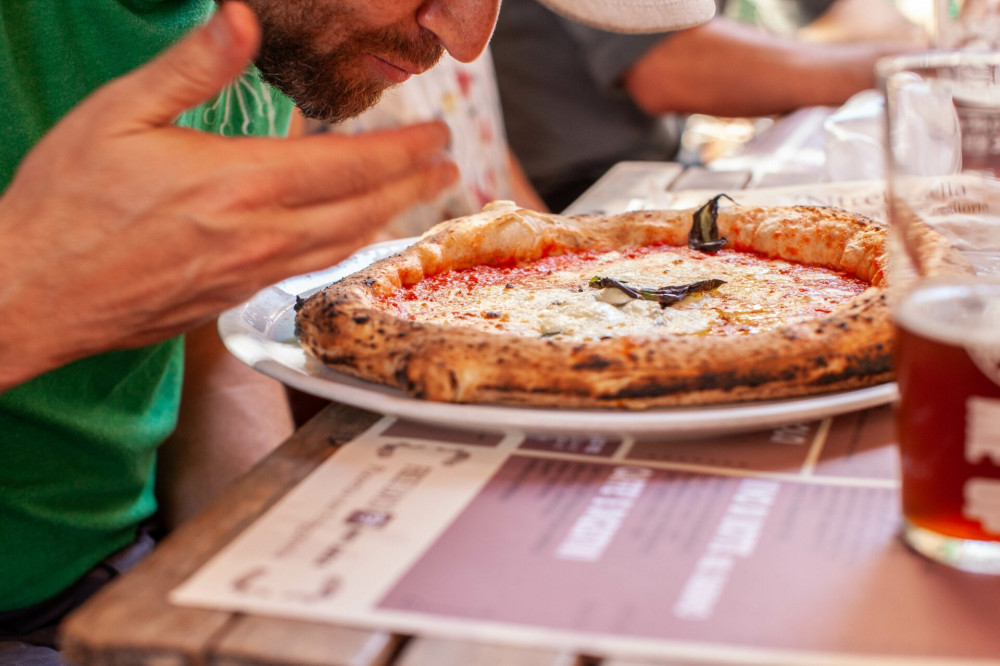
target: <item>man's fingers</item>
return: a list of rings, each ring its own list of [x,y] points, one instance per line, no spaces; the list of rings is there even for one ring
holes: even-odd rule
[[[325,268],[346,258],[351,252],[368,243],[393,217],[418,202],[432,199],[455,181],[458,175],[457,167],[450,162],[428,164],[400,178],[383,181],[380,186],[353,196],[297,207],[261,207],[237,212],[226,225],[231,251],[205,255],[200,269],[205,275],[194,274],[190,293],[202,289],[199,300],[217,302],[220,310],[232,306],[268,285],[298,274]]]
[[[351,136],[328,134],[315,135],[283,141],[257,140],[256,162],[264,166],[258,191],[272,197],[287,207],[298,207],[348,197],[380,187],[386,181],[402,177],[430,165],[451,161],[445,152],[450,136],[446,126],[438,121],[405,127]]]
[[[366,237],[372,235],[397,215],[417,203],[429,201],[456,182],[458,175],[457,166],[451,162],[440,162],[429,164],[400,178],[383,181],[380,186],[348,198],[296,209],[290,212],[289,225],[313,225],[314,232],[321,238],[329,234],[331,221],[343,220],[346,225],[345,230],[351,234]],[[301,221],[294,220],[301,215]]]
[[[269,275],[258,275],[265,283],[251,286],[251,293],[268,284],[299,274],[328,267],[344,259],[353,251],[370,242],[372,237],[392,218],[418,201],[430,200],[454,182],[458,176],[457,167],[451,163],[440,163],[427,166],[413,173],[351,198],[283,211],[279,214],[268,214],[268,221],[271,226],[282,230],[287,239],[295,239],[295,245],[283,249],[281,260],[258,262],[255,269],[260,273],[267,266],[271,271]],[[231,271],[234,276],[245,275],[245,271]]]
[[[149,63],[106,87],[95,95],[98,100],[115,104],[114,112],[124,123],[134,125],[136,129],[169,125],[181,113],[213,97],[247,66],[259,46],[260,28],[252,11],[240,2],[226,1],[221,4],[213,17],[203,26],[195,30],[178,43]],[[123,98],[130,101],[124,107],[120,102]]]

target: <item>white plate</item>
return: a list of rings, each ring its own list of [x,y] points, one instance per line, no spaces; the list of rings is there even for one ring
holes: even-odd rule
[[[382,257],[398,252],[416,239],[408,239],[371,245],[331,269],[288,279],[257,293],[251,300],[222,314],[219,321],[220,336],[229,350],[246,364],[292,387],[305,392],[372,411],[432,424],[496,432],[519,430],[541,434],[565,434],[578,433],[643,437],[673,438],[763,429],[793,423],[804,422],[892,402],[897,396],[896,384],[890,383],[857,390],[793,399],[709,406],[652,409],[640,411],[539,408],[475,404],[438,403],[412,398],[402,391],[367,382],[335,372],[305,354],[294,337],[294,307],[297,295],[304,297]]]

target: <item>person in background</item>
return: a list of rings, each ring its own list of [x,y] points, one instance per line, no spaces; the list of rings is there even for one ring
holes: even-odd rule
[[[478,212],[487,203],[498,200],[511,200],[528,209],[547,211],[545,205],[529,183],[507,142],[492,59],[488,49],[472,63],[463,63],[447,55],[432,69],[386,92],[377,105],[357,116],[336,124],[308,120],[305,129],[307,133],[334,132],[348,135],[435,119],[443,120],[450,129],[452,141],[449,151],[459,169],[460,181],[432,201],[418,203],[394,218],[384,230],[387,239],[417,236],[441,221]]]
[[[151,549],[153,540],[143,525],[158,512],[155,488],[158,449],[176,444],[174,472],[196,472],[184,487],[198,489],[198,472],[219,487],[245,468],[290,425],[280,386],[261,380],[223,355],[211,323],[219,313],[279,279],[333,265],[370,240],[388,220],[417,201],[434,199],[458,174],[445,153],[449,137],[444,123],[432,122],[355,136],[308,136],[282,141],[295,102],[307,116],[334,123],[372,106],[385,89],[431,67],[445,51],[461,62],[471,62],[486,48],[500,0],[260,0],[213,2],[209,0],[97,0],[87,3],[5,3],[0,18],[0,90],[4,97],[0,161],[0,474],[0,663],[60,664],[55,632],[62,616]],[[691,25],[707,18],[703,0],[614,0],[550,0],[612,28]]]
[[[1000,0],[932,0],[935,14],[933,31],[934,35],[933,43],[935,48],[950,49],[996,50],[1000,44]]]
[[[840,104],[859,91],[874,87],[874,62],[883,55],[925,46],[924,32],[905,19],[888,0],[812,0],[793,3],[806,27],[795,34],[776,34],[717,15],[711,21],[684,31],[637,35],[611,33],[566,20],[535,0],[505,0],[491,44],[509,141],[532,183],[551,210],[561,211],[617,162],[625,160],[671,160],[676,156],[684,115],[695,113],[728,117],[746,117],[779,114],[808,106]]]

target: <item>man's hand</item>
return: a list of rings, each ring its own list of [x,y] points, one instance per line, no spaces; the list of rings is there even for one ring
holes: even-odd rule
[[[353,137],[326,134],[286,140],[218,137],[170,125],[181,112],[212,97],[246,66],[259,44],[259,30],[252,14],[242,3],[225,2],[210,23],[149,64],[101,88],[68,115],[27,156],[0,203],[0,391],[84,355],[152,343],[193,328],[274,281],[336,263],[364,243],[395,214],[417,200],[431,198],[458,176],[455,166],[441,157],[449,139],[444,124],[435,123]]]

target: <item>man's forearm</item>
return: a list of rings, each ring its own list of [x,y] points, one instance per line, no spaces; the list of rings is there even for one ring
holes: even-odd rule
[[[0,393],[85,354],[85,341],[73,334],[80,331],[58,331],[57,324],[45,315],[51,308],[52,299],[45,292],[45,287],[26,264],[32,259],[25,255],[23,245],[18,242],[14,221],[3,218],[5,208],[0,201],[0,253],[4,254],[0,266],[0,378]],[[60,288],[71,291],[75,286],[65,283]],[[69,321],[72,317],[67,317],[61,321]]]
[[[625,75],[624,86],[642,110],[652,115],[667,113],[703,113],[722,116],[756,116],[783,113],[806,106],[840,104],[853,94],[874,85],[873,65],[879,56],[905,49],[901,44],[876,42],[829,44],[810,43],[764,32],[720,17],[703,26],[677,33],[659,43]]]

